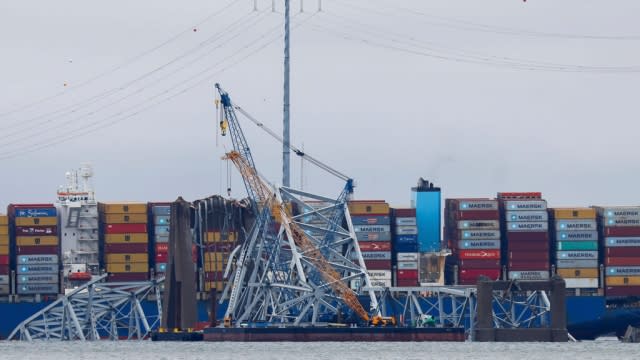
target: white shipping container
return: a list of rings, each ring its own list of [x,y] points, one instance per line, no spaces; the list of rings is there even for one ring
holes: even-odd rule
[[[500,239],[500,231],[494,230],[469,230],[461,232],[461,240],[496,240]]]
[[[10,293],[10,286],[6,284],[0,284],[0,294],[5,295]]]
[[[640,247],[640,237],[605,237],[605,247]]]
[[[596,220],[556,220],[556,230],[559,231],[573,230],[588,231],[593,231],[597,230],[597,225]]]
[[[371,280],[375,279],[378,280],[390,280],[391,278],[391,270],[368,270],[367,272]]]
[[[395,224],[399,226],[415,226],[417,225],[417,221],[415,217],[397,217],[395,220]]]
[[[32,265],[47,264],[58,264],[58,255],[19,255],[18,258],[18,264]]]
[[[399,235],[414,235],[418,233],[418,230],[416,226],[397,226],[396,229],[396,234]]]
[[[618,218],[622,219],[627,218],[636,218],[640,219],[640,207],[634,206],[622,206],[620,207],[595,207],[598,215],[607,218],[605,219],[614,218]]]
[[[501,245],[500,240],[459,240],[458,243],[458,248],[461,249],[500,249]]]
[[[417,270],[418,268],[418,262],[416,261],[404,261],[400,262],[397,262],[397,269],[400,270]]]
[[[638,218],[606,218],[604,222],[605,226],[640,226],[640,217]]]
[[[25,284],[17,286],[17,293],[22,295],[23,294],[57,294],[59,290],[58,284]]]
[[[544,280],[549,279],[550,276],[548,271],[508,271],[508,278],[511,280]]]
[[[544,222],[548,220],[548,215],[546,211],[507,211],[505,218],[507,221],[526,222]]]
[[[18,284],[55,284],[59,282],[59,278],[58,274],[26,274],[22,275],[18,275],[17,280]]]
[[[353,227],[355,232],[373,233],[377,233],[390,232],[390,226],[388,225],[357,225]]]
[[[498,220],[463,220],[457,222],[458,229],[469,229],[490,230],[499,230],[500,224]]]
[[[507,227],[508,231],[513,232],[546,232],[548,229],[548,222],[508,222]]]
[[[565,280],[566,288],[598,288],[599,283],[599,279],[597,278],[567,278],[563,280]]]
[[[373,280],[372,278],[371,282],[371,286],[374,287],[391,287],[391,281],[390,279],[380,280]]]
[[[605,274],[607,276],[640,276],[640,266],[615,266],[611,267],[606,267]]]
[[[9,284],[10,278],[10,276],[8,275],[0,275],[0,285],[4,285]]]
[[[547,209],[547,204],[545,200],[508,200],[504,202],[506,211],[519,210],[533,211],[538,210],[538,211]]]
[[[458,210],[462,211],[485,210],[498,210],[498,202],[495,200],[485,200],[460,200]]]
[[[418,259],[419,253],[396,253],[396,257],[397,261],[418,261]]]
[[[20,274],[57,274],[59,269],[58,265],[48,264],[44,264],[42,265],[21,265],[17,266],[17,273]]]
[[[580,260],[598,260],[598,251],[557,251],[557,259],[566,260],[573,260],[571,259]]]

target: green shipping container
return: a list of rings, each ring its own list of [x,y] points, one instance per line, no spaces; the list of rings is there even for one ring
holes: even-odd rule
[[[598,245],[597,241],[558,241],[557,244],[557,251],[593,251],[598,250]]]

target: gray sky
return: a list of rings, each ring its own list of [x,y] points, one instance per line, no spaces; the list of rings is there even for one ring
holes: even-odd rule
[[[637,86],[640,75],[640,5],[637,1],[463,0],[459,1],[323,0],[324,12],[316,13],[317,2],[305,0],[305,12],[300,14],[299,1],[293,1],[292,70],[292,142],[304,145],[307,152],[357,179],[357,199],[385,199],[395,205],[409,205],[410,189],[421,175],[442,187],[444,197],[493,197],[497,191],[542,191],[551,205],[640,204],[640,166],[637,161],[638,115]],[[226,165],[219,160],[229,143],[229,138],[217,138],[213,84],[220,81],[235,102],[280,133],[282,113],[282,15],[270,11],[271,1],[258,0],[260,12],[254,13],[252,0],[232,1],[130,1],[42,0],[0,3],[0,42],[4,51],[0,61],[0,125],[4,131],[0,141],[0,209],[12,202],[54,202],[56,186],[64,183],[64,173],[86,161],[94,165],[96,194],[100,200],[165,201],[182,195],[190,201],[226,190]],[[245,121],[243,125],[260,172],[275,182],[281,182],[281,146]],[[305,189],[336,197],[344,184],[307,165],[305,169]],[[245,196],[238,173],[232,172],[233,195]],[[293,185],[300,183],[299,162],[294,157]],[[172,98],[137,114],[135,110]]]

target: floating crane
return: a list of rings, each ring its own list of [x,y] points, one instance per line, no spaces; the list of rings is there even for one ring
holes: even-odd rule
[[[346,202],[353,191],[353,182],[350,178],[320,162],[294,147],[291,148],[297,155],[305,157],[330,173],[346,181],[346,185],[337,200],[284,187],[276,188],[260,176],[255,166],[248,144],[237,119],[234,109],[241,109],[233,105],[228,94],[216,83],[224,118],[220,122],[223,131],[228,131],[234,148],[226,154],[225,159],[232,161],[242,176],[256,220],[243,245],[221,301],[228,295],[229,302],[225,319],[225,326],[240,326],[244,323],[267,322],[298,325],[307,324],[314,325],[342,318],[344,305],[363,321],[369,321],[369,315],[359,302],[356,294],[346,283],[353,281],[360,286],[372,288],[350,219]],[[245,112],[241,110],[250,120],[279,140],[277,135]],[[377,310],[377,301],[374,293],[370,290],[371,308]],[[275,230],[272,214],[279,221],[279,229]]]

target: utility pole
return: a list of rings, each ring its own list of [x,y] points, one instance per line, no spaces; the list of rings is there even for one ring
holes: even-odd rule
[[[283,178],[282,185],[286,187],[290,186],[290,115],[290,23],[290,0],[285,0],[285,38],[284,61],[284,84],[283,119]]]

